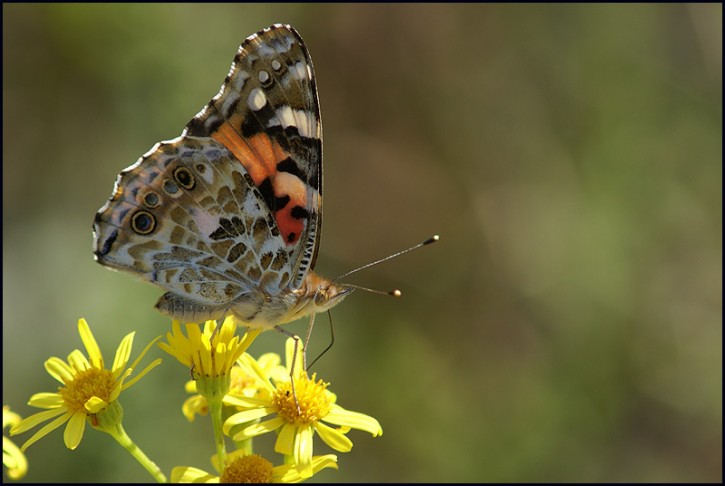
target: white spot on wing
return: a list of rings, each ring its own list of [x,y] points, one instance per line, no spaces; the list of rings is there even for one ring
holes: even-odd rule
[[[201,163],[204,167],[203,171],[201,171],[201,172],[197,170],[195,171],[197,175],[200,175],[205,182],[210,185],[214,183],[214,172],[207,164]]]
[[[281,39],[284,44],[285,49],[284,52],[285,52],[289,51],[294,44],[295,44],[294,39],[291,35],[286,35],[285,33],[285,35],[281,37]]]
[[[303,80],[307,79],[306,78],[307,72],[307,67],[306,63],[300,61],[295,64],[295,68],[298,79]]]
[[[225,114],[229,113],[232,108],[238,102],[239,98],[238,94],[236,93],[230,94],[223,98],[223,102],[221,108],[221,113]]]
[[[289,106],[286,105],[279,108],[276,113],[281,126],[286,129],[289,126],[297,126],[296,120],[293,111]]]
[[[258,78],[260,82],[264,84],[265,83],[270,79],[270,76],[268,72],[263,70],[260,70],[258,74]]]
[[[276,60],[273,60],[271,64],[273,69],[276,71],[280,69],[281,67],[281,65],[279,61],[275,59]]]
[[[273,57],[277,54],[273,47],[263,42],[259,42],[255,47],[256,51],[260,58]]]
[[[232,90],[239,92],[243,89],[245,82],[250,76],[246,71],[240,70],[232,76],[229,83]]]
[[[253,111],[257,111],[264,107],[266,103],[266,97],[260,88],[254,88],[250,93],[248,99],[248,105]]]
[[[268,123],[268,127],[279,126],[286,128],[291,126],[296,128],[301,136],[312,138],[318,138],[317,127],[317,120],[313,114],[305,110],[293,110],[290,106],[284,105],[276,110],[276,116],[270,119]]]
[[[201,209],[197,209],[197,210],[192,216],[193,219],[196,226],[202,234],[207,235],[211,234],[218,228],[219,224],[218,218],[205,211]]]

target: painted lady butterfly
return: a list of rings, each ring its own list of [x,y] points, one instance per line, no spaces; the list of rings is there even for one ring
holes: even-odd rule
[[[155,306],[160,312],[183,322],[198,322],[233,315],[253,328],[274,328],[289,334],[277,326],[309,315],[308,340],[315,314],[333,307],[356,289],[376,291],[336,281],[357,271],[439,240],[437,235],[417,245],[361,267],[331,281],[312,272],[317,257],[322,220],[322,129],[312,61],[300,35],[289,25],[276,24],[247,38],[241,45],[219,93],[189,122],[179,138],[159,143],[118,176],[111,198],[94,216],[94,257],[100,264],[137,275],[167,290]],[[388,294],[399,296],[397,289]]]
[[[94,222],[94,256],[100,264],[137,275],[167,290],[155,306],[159,311],[183,322],[199,322],[232,314],[252,327],[269,328],[332,308],[355,289],[326,279],[312,272],[318,250],[322,219],[322,137],[319,105],[311,59],[301,37],[291,26],[276,24],[247,38],[241,45],[219,93],[189,122],[179,138],[159,143],[119,175],[109,201],[97,212]]]

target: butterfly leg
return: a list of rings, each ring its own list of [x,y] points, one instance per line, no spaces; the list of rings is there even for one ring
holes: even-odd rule
[[[330,342],[326,348],[306,367],[306,371],[308,370],[333,346],[335,341],[334,330],[332,319],[329,309],[327,310],[330,326],[330,335],[331,339]],[[309,341],[309,330],[308,332],[307,341]],[[307,343],[305,346],[305,351],[307,348]]]
[[[316,314],[313,312],[310,316],[310,319],[307,330],[303,350],[303,362],[302,366],[305,371],[307,370],[306,358],[306,354],[311,336],[312,331],[314,324]]]
[[[298,414],[301,414],[301,411],[297,397],[295,389],[294,378],[294,374],[300,341],[300,337],[296,335],[277,325],[273,328],[283,334],[294,339],[294,346],[292,362],[290,368],[290,380],[293,397],[296,407]],[[304,348],[303,351],[304,354]],[[304,357],[303,360],[304,363]]]

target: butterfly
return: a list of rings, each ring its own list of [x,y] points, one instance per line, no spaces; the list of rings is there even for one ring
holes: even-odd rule
[[[355,289],[327,279],[313,272],[319,247],[322,218],[322,130],[313,64],[301,36],[289,25],[275,24],[248,37],[240,46],[221,89],[175,139],[157,143],[134,164],[119,173],[111,197],[94,217],[94,257],[102,265],[134,274],[166,290],[155,306],[160,312],[182,322],[198,322],[233,315],[252,328],[277,328],[281,324],[324,311],[340,302]]]

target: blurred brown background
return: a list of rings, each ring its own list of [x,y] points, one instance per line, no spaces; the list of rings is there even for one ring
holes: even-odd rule
[[[325,224],[317,270],[330,278],[437,233],[441,243],[356,275],[349,281],[381,289],[400,288],[405,296],[398,300],[358,293],[333,310],[337,344],[316,366],[346,408],[378,417],[385,432],[379,439],[353,430],[353,452],[338,455],[340,470],[320,473],[319,481],[720,481],[722,477],[722,5],[39,5],[3,4],[3,402],[25,416],[35,411],[24,404],[33,393],[57,389],[41,364],[51,355],[63,357],[80,345],[76,319],[87,317],[109,362],[121,337],[136,329],[135,353],[171,325],[151,308],[162,290],[95,264],[91,251],[93,214],[109,197],[117,174],[158,141],[173,138],[218,90],[239,44],[248,35],[275,22],[291,23],[303,36],[315,63],[325,131]],[[165,363],[123,395],[126,430],[166,473],[179,464],[211,469],[212,437],[207,419],[188,424],[180,413],[188,371],[157,349]],[[28,481],[146,481],[151,478],[111,439],[89,429],[78,451],[66,451],[59,430],[30,448]],[[253,354],[284,349],[282,336],[268,332],[252,347]],[[318,317],[312,350],[321,350],[330,340],[326,316]],[[319,440],[314,452],[330,452]],[[303,322],[289,328],[302,333]]]

